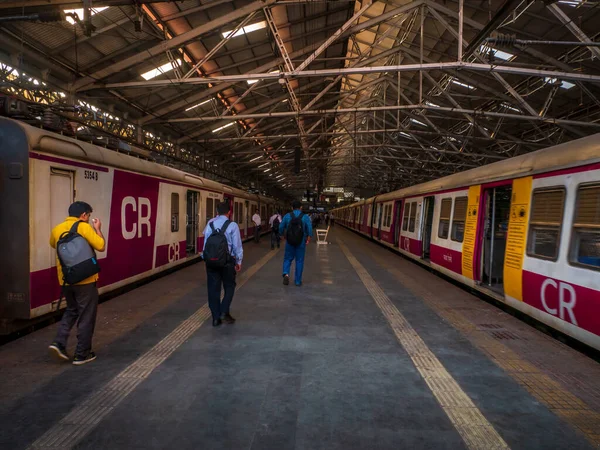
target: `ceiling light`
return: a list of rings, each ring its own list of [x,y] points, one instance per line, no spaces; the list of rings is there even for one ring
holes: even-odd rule
[[[376,160],[382,162],[384,162],[383,159],[376,157],[373,158]]]
[[[249,161],[249,162],[253,162],[258,160],[262,158],[262,155],[259,156],[254,158]]]
[[[185,110],[186,112],[196,108],[205,104],[211,101],[213,99],[209,99],[200,103],[190,107]]]
[[[521,113],[521,110],[507,103],[502,103],[501,106],[507,109],[517,112]]]
[[[510,61],[515,58],[515,55],[509,53],[504,51],[489,47],[485,45],[481,45],[480,48],[480,52],[486,54],[486,55],[491,52],[492,53],[494,57],[501,59],[505,61]]]
[[[235,37],[255,31],[266,28],[267,24],[266,21],[263,21],[248,25],[240,29],[236,32],[230,37]],[[230,30],[222,33],[223,38],[227,38],[229,35],[234,30]]]
[[[428,125],[413,118],[411,118],[410,121],[419,125],[427,127]]]
[[[265,162],[264,164],[258,166],[258,168],[260,168],[264,167],[269,164],[269,162]]]
[[[263,171],[264,173],[268,172],[272,170],[271,168],[268,168]]]
[[[469,89],[473,90],[477,89],[474,86],[461,82],[454,78],[451,78],[450,81],[455,84],[460,86],[465,87]]]
[[[428,101],[425,101],[425,104],[432,107],[439,107],[441,106]]]
[[[560,82],[560,87],[564,89],[570,89],[575,86],[575,85],[576,84],[561,80],[557,80],[557,78],[547,77],[544,78],[544,79],[546,83],[553,84]]]
[[[250,79],[252,80],[247,80],[247,84],[250,85],[257,83],[260,80],[256,79]]]
[[[182,60],[178,59],[173,62],[166,63],[161,66],[151,70],[140,75],[146,80],[150,80],[160,75],[168,72],[174,69],[174,65],[179,66],[181,65],[181,61]]]
[[[284,177],[284,175],[282,174],[279,175],[275,177],[278,178],[278,179]]]
[[[72,9],[64,10],[65,15],[66,14],[75,14],[79,17],[80,21],[84,19],[84,11],[83,7],[78,9]],[[90,12],[91,17],[92,16],[108,8],[108,6],[104,6],[106,7],[100,7],[92,8]],[[75,24],[75,20],[71,17],[67,15],[66,19],[69,23],[74,24]]]
[[[220,127],[211,131],[214,133],[216,133],[228,127],[232,126],[235,122],[231,122],[227,124]]]

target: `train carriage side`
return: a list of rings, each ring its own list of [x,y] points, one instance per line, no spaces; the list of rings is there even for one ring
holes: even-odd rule
[[[0,119],[0,141],[4,147],[0,159],[2,169],[0,231],[4,251],[0,257],[0,325],[6,325],[3,331],[10,332],[9,326],[16,319],[31,319],[55,310],[59,293],[54,250],[48,246],[51,228],[65,219],[69,205],[75,200],[87,201],[94,209],[93,216],[101,218],[107,243],[105,251],[98,254],[101,270],[99,285],[101,294],[134,282],[199,257],[203,247],[203,230],[208,220],[214,216],[217,204],[225,199],[229,201],[235,216],[235,204],[244,223],[248,203],[259,202],[259,197],[221,184],[141,159],[39,129],[8,119]],[[272,204],[271,199],[263,198],[264,204]],[[247,227],[241,227],[242,233],[247,237]]]
[[[588,345],[600,350],[600,195],[600,134],[438,180],[369,199],[375,218],[371,217],[368,236],[396,249],[400,252],[499,300]],[[400,239],[383,237],[386,213],[385,204],[392,201],[398,218],[390,231]],[[353,204],[344,208],[354,210],[359,204]],[[342,221],[352,228],[352,222]]]

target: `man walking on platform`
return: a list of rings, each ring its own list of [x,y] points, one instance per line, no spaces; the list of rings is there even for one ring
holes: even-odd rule
[[[277,248],[280,248],[280,240],[279,227],[282,221],[282,218],[279,212],[280,211],[276,211],[269,220],[269,225],[271,228],[271,249],[274,249],[275,242],[277,244]]]
[[[301,210],[301,202],[297,201],[292,202],[293,211],[285,216],[279,228],[280,233],[286,240],[283,268],[283,285],[289,285],[289,277],[292,261],[296,259],[295,280],[295,286],[302,286],[302,277],[306,245],[309,243],[312,236],[312,225],[309,216],[303,214]]]
[[[203,258],[206,264],[207,276],[208,301],[212,316],[214,328],[224,323],[232,324],[236,321],[230,314],[230,307],[234,295],[236,283],[236,273],[241,271],[243,256],[243,250],[240,232],[238,224],[230,220],[231,213],[228,203],[219,203],[217,207],[218,216],[209,221],[204,231],[205,242],[203,253]],[[224,296],[221,303],[221,287],[224,291]]]
[[[252,217],[252,220],[255,226],[254,238],[255,242],[255,243],[259,243],[260,239],[260,235],[262,220],[257,209]]]
[[[77,334],[78,340],[72,365],[83,365],[96,359],[95,353],[91,351],[99,298],[97,284],[99,269],[93,269],[78,278],[88,277],[80,281],[68,281],[72,274],[67,271],[66,278],[63,268],[64,259],[61,263],[58,250],[56,264],[59,282],[63,287],[60,295],[66,297],[67,305],[59,326],[55,340],[48,348],[62,360],[69,360],[66,350],[67,342],[72,327],[77,323]],[[77,244],[71,244],[76,236],[84,238],[93,250],[101,252],[105,250],[105,240],[101,230],[101,223],[99,219],[95,218],[90,226],[90,217],[93,210],[89,204],[81,201],[77,201],[70,205],[68,212],[69,216],[64,221],[53,228],[49,243],[52,248],[57,248],[60,244],[68,248],[73,248]],[[65,238],[72,240],[67,244],[62,244]],[[88,248],[95,260],[95,254]],[[94,275],[88,276],[90,272]]]

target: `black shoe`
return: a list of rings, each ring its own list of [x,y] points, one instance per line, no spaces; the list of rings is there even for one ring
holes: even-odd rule
[[[48,348],[51,350],[52,354],[56,356],[62,360],[70,360],[65,348],[61,345],[55,342],[53,342]]]
[[[287,286],[288,284],[289,286],[289,275],[285,274],[284,276],[283,274],[283,284]]]
[[[221,317],[222,322],[226,324],[234,324],[236,320],[237,319],[233,318],[230,314],[226,314]]]
[[[90,352],[85,358],[75,357],[72,364],[75,365],[83,365],[95,360],[96,356],[94,352]]]
[[[222,324],[222,320],[220,319],[213,319],[212,323],[213,327],[217,327],[221,325]]]

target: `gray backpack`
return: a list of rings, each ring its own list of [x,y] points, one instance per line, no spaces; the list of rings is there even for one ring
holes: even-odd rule
[[[80,282],[100,272],[100,267],[96,258],[95,252],[86,239],[77,232],[78,226],[81,221],[76,221],[69,231],[62,234],[57,243],[57,253],[63,272],[63,285],[72,285]]]

